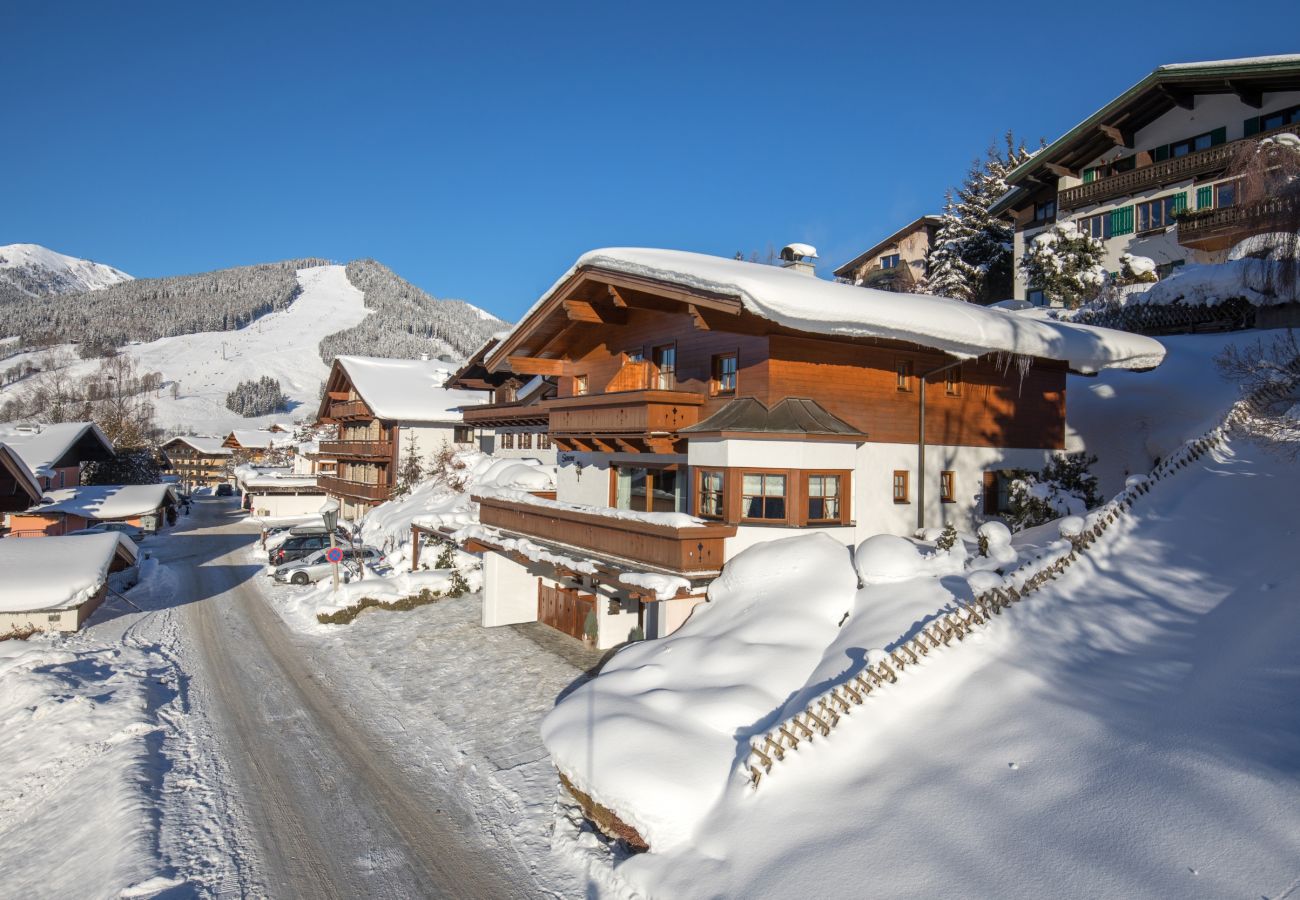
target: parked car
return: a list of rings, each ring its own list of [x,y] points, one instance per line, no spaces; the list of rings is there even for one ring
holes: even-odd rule
[[[68,533],[74,535],[113,532],[122,533],[137,544],[143,541],[148,534],[138,526],[123,522],[102,522],[87,528],[74,531]]]
[[[330,577],[333,565],[326,559],[326,551],[322,549],[314,552],[307,556],[278,566],[272,575],[277,581],[303,585]],[[344,554],[344,565],[349,564],[354,568],[360,563],[371,565],[381,564],[385,558],[382,552],[372,546],[355,549],[342,547]]]
[[[292,535],[277,547],[269,551],[268,559],[271,564],[277,566],[303,558],[318,550],[322,550],[330,546],[329,534],[308,534],[306,535]]]
[[[217,486],[215,492],[216,496],[227,497],[233,495],[233,487],[228,483],[222,483]]]

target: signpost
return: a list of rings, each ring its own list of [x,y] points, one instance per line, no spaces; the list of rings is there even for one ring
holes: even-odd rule
[[[337,547],[336,538],[336,530],[339,514],[339,505],[337,500],[329,499],[321,507],[320,512],[325,526],[329,533],[330,539],[330,547],[326,555],[327,560],[332,563],[333,577],[333,590],[336,594],[339,584],[338,563],[343,559],[343,551]]]

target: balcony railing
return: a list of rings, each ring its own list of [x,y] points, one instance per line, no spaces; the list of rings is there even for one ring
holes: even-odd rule
[[[314,455],[331,459],[346,458],[354,458],[372,460],[388,460],[392,458],[393,452],[393,444],[384,441],[322,440],[319,445],[319,451]]]
[[[1177,218],[1177,238],[1180,245],[1207,251],[1225,249],[1252,235],[1285,228],[1278,225],[1279,219],[1293,213],[1293,204],[1283,199],[1274,199],[1248,207],[1230,207],[1186,213]]]
[[[681,527],[673,527],[617,518],[610,516],[483,497],[474,497],[480,503],[480,524],[517,535],[574,548],[582,559],[593,555],[686,576],[705,576],[718,573],[724,565],[724,539],[735,535],[735,526],[718,524]]]
[[[331,403],[329,409],[330,419],[355,419],[359,418],[370,419],[375,418],[373,414],[362,400],[350,400],[348,401],[339,401]]]
[[[330,494],[371,501],[385,501],[389,499],[391,494],[391,488],[386,484],[375,484],[351,481],[334,476],[322,474],[318,476],[318,487]]]
[[[519,402],[508,402],[466,407],[462,410],[463,420],[466,425],[484,427],[541,425],[545,426],[550,418],[547,410],[537,405],[524,405]]]
[[[1058,207],[1063,210],[1070,210],[1188,180],[1195,177],[1225,170],[1233,157],[1243,145],[1274,134],[1285,133],[1300,134],[1300,124],[1292,124],[1243,139],[1226,143],[1187,155],[1141,167],[1062,190],[1058,195]]]
[[[557,398],[544,402],[550,414],[550,430],[552,434],[578,433],[619,435],[671,434],[698,421],[699,409],[706,399],[698,393],[683,391],[638,390],[634,391]]]

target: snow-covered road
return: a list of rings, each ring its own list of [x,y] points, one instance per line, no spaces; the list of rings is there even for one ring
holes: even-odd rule
[[[511,863],[494,853],[478,835],[471,812],[437,783],[413,780],[388,743],[365,728],[362,716],[316,672],[311,645],[291,633],[267,603],[252,580],[259,568],[247,561],[247,547],[253,536],[230,502],[203,498],[174,534],[148,542],[163,567],[157,583],[139,599],[143,608],[96,622],[96,637],[158,642],[176,657],[185,676],[188,719],[180,739],[194,746],[177,754],[195,769],[184,781],[184,795],[164,800],[160,842],[176,868],[211,893],[325,897],[384,896],[509,897],[526,893],[514,887],[528,877],[502,870]]]

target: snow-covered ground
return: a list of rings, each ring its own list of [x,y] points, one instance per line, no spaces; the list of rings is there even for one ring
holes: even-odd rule
[[[303,292],[288,308],[263,316],[248,327],[234,331],[206,332],[170,337],[124,348],[143,372],[160,371],[165,385],[152,399],[160,427],[223,435],[237,427],[251,429],[290,419],[314,417],[320,386],[329,371],[317,352],[321,338],[356,325],[370,313],[363,305],[363,294],[348,281],[344,266],[333,265],[303,269],[297,273]],[[285,394],[297,404],[290,412],[242,419],[224,406],[227,393],[243,380],[256,380],[264,375],[278,379]],[[96,360],[79,360],[68,346],[72,360],[68,373],[78,377],[92,373],[98,364]],[[24,389],[25,379],[0,390],[0,403],[7,392]],[[179,382],[179,398],[171,398],[170,382]],[[15,356],[19,363],[43,353]]]

